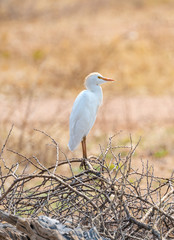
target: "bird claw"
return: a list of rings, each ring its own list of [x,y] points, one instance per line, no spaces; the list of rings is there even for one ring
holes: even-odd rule
[[[86,171],[87,169],[86,159],[84,158],[83,157],[81,164],[80,165],[80,169],[83,169],[83,167]]]
[[[86,158],[83,158],[81,164],[80,165],[80,169],[84,170],[83,169],[84,166],[85,170],[87,170],[92,173],[99,177],[100,177],[101,173],[95,170]]]

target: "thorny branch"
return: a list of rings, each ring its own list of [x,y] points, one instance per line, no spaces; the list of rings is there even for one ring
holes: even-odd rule
[[[17,163],[9,167],[7,163],[3,158],[3,153],[12,130],[11,128],[0,153],[0,186],[1,190],[0,195],[0,219],[14,225],[17,218],[21,217],[35,221],[40,214],[45,215],[58,220],[65,224],[69,223],[73,229],[80,225],[82,229],[88,229],[95,227],[100,235],[112,239],[148,239],[174,239],[174,179],[172,175],[170,178],[161,178],[154,176],[153,169],[146,165],[142,161],[142,171],[132,168],[133,155],[139,143],[134,145],[130,135],[130,146],[112,146],[113,138],[109,138],[109,143],[106,150],[102,150],[101,156],[97,158],[91,157],[88,161],[90,169],[74,174],[74,165],[81,162],[81,159],[69,159],[64,155],[65,159],[61,160],[59,154],[60,150],[59,146],[55,140],[47,134],[40,130],[36,130],[50,138],[53,144],[56,149],[55,164],[47,168],[39,159],[33,156],[29,158],[13,150],[10,150],[12,154],[17,154],[23,161]],[[59,168],[69,167],[70,171],[69,175],[59,173]],[[127,151],[127,155],[122,157],[122,150]]]

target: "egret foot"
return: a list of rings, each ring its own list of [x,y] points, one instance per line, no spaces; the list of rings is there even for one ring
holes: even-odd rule
[[[80,165],[80,169],[84,169],[83,168],[86,170],[87,170],[87,166],[86,161],[88,159],[84,158],[83,157],[81,164]]]
[[[93,172],[97,172],[96,171],[92,166],[90,162],[87,160],[89,159],[83,158],[81,164],[80,165],[80,169],[83,169],[84,166],[85,170],[89,170]]]

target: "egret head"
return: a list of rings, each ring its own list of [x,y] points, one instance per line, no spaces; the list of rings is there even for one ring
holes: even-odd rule
[[[96,72],[89,74],[85,79],[85,85],[87,89],[92,89],[99,85],[109,81],[114,81],[114,80],[109,78],[103,77],[100,73]]]

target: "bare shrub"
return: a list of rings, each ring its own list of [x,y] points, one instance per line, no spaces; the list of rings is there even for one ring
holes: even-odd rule
[[[82,171],[76,174],[74,172],[74,164],[82,162],[82,159],[68,159],[64,154],[64,160],[59,159],[61,150],[57,142],[49,135],[41,131],[40,132],[44,134],[51,140],[51,144],[56,150],[55,162],[54,166],[46,167],[34,156],[29,158],[13,150],[8,150],[18,156],[18,162],[8,167],[8,160],[3,159],[3,152],[5,148],[12,129],[11,129],[7,138],[2,148],[0,155],[1,160],[0,175],[1,192],[0,199],[0,219],[16,226],[17,229],[29,236],[32,234],[26,231],[32,231],[31,226],[38,224],[37,220],[40,215],[48,216],[59,221],[73,229],[79,226],[84,230],[96,229],[100,236],[111,239],[173,239],[174,235],[174,190],[173,186],[174,180],[173,175],[169,178],[161,178],[154,176],[152,167],[142,162],[142,169],[133,169],[131,165],[133,155],[137,147],[139,142],[134,147],[130,137],[130,146],[113,146],[111,137],[106,150],[101,150],[101,154],[98,158],[92,157],[87,160],[88,170]],[[62,166],[69,168],[69,177],[64,174],[63,168],[61,173],[57,173]],[[21,163],[23,167],[23,171],[19,173],[18,168]],[[25,224],[25,229],[18,226],[22,223]],[[128,154],[124,155],[126,149]],[[61,239],[57,237],[51,239]],[[0,229],[2,233],[2,225]]]

